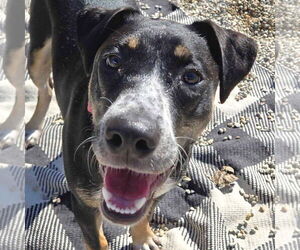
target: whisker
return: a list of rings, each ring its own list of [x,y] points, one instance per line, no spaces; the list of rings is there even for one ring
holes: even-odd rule
[[[88,170],[91,177],[92,175],[90,169],[90,156],[89,158],[92,147],[92,144],[91,144],[88,151],[87,156],[87,162]]]
[[[180,149],[178,149],[179,160],[181,167],[183,165],[183,161],[184,159],[183,160],[182,151],[181,153]]]
[[[101,97],[98,99],[102,99],[108,101],[112,106],[113,103],[109,98],[105,97]]]
[[[185,162],[189,161],[189,162],[193,167],[197,167],[194,165],[194,162],[190,161],[190,158],[186,151],[184,150],[182,146],[178,145],[183,151],[185,153],[186,157],[186,158]]]
[[[90,137],[89,137],[80,143],[77,147],[74,153],[73,159],[75,162],[76,155],[80,147],[84,145],[85,143],[92,142],[95,138],[96,140],[96,136],[92,136]]]
[[[184,148],[179,144],[177,142],[177,146],[179,147],[179,150],[180,148],[185,155],[186,157],[186,159],[188,159],[188,155]]]
[[[150,162],[150,166],[153,171],[155,171],[153,163],[153,159],[151,159]]]
[[[87,165],[89,173],[91,177],[90,182],[95,185],[96,185],[96,184],[93,179],[93,176],[91,171],[91,167],[93,167],[93,159],[95,155],[92,149],[92,144],[91,144],[88,151],[87,156]],[[92,152],[93,156],[91,158],[90,155]]]
[[[173,174],[173,178],[175,178],[175,182],[179,182],[182,176],[182,170],[183,166],[181,162],[181,154],[178,149],[178,156],[175,160],[175,162],[172,160],[170,160],[174,166],[176,168],[173,171],[172,176]],[[179,162],[179,166],[178,164]]]

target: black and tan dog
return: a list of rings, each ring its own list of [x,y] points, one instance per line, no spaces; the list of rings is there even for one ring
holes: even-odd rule
[[[24,35],[25,23],[25,16],[24,14],[25,2],[21,0],[16,0],[12,1],[7,1],[6,5],[5,31],[5,38],[6,36],[5,48],[3,56],[3,61],[2,68],[8,81],[15,89],[15,101],[12,109],[9,115],[6,119],[0,126],[0,151],[13,145],[17,144],[17,141],[20,136],[22,128],[24,124],[25,106],[24,80],[25,74],[25,39]],[[1,117],[3,114],[1,111]]]
[[[86,9],[81,0],[32,0],[31,15],[31,55],[29,69],[31,73],[45,79],[49,77],[49,65],[52,64],[55,93],[65,122],[63,132],[63,151],[65,172],[72,195],[72,205],[75,216],[81,228],[88,249],[104,249],[108,246],[101,228],[104,219],[113,223],[131,226],[134,247],[138,249],[157,249],[158,240],[154,236],[149,227],[149,219],[156,201],[174,185],[180,176],[183,161],[188,157],[182,152],[188,152],[190,145],[201,133],[211,118],[216,90],[220,86],[220,99],[223,103],[237,83],[250,71],[256,56],[256,45],[253,40],[239,33],[222,28],[210,21],[198,21],[188,26],[164,20],[151,20],[142,16],[131,1],[102,1]],[[43,67],[42,62],[48,67],[43,71],[35,70]],[[43,55],[43,60],[37,60]]]

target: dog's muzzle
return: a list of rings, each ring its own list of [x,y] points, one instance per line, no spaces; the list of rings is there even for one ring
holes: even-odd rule
[[[140,173],[127,169],[118,169],[107,166],[102,166],[104,178],[104,185],[102,189],[103,199],[101,207],[104,216],[113,222],[121,224],[131,224],[137,221],[145,214],[151,203],[155,190],[165,182],[171,171],[170,169],[163,173],[159,174],[146,174]]]
[[[150,160],[159,149],[160,139],[160,130],[156,122],[149,119],[140,120],[134,123],[131,119],[126,119],[118,117],[112,117],[105,121],[105,126],[103,136],[107,151],[107,155],[121,159],[118,166],[102,165],[103,186],[102,191],[103,200],[101,204],[101,209],[105,217],[111,221],[120,224],[132,224],[139,220],[148,210],[151,206],[155,192],[160,186],[162,186],[168,177],[173,167],[170,162],[167,168],[163,168],[159,171],[155,170],[154,166]],[[134,167],[131,163],[140,161],[145,163],[142,168]]]

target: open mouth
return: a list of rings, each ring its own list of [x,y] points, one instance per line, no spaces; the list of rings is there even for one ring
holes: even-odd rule
[[[166,181],[171,169],[169,169],[165,172],[160,174],[150,174],[140,173],[127,169],[118,169],[106,166],[103,166],[104,178],[104,185],[102,189],[102,193],[104,199],[101,206],[104,216],[113,222],[124,224],[129,224],[134,222],[141,218],[145,213],[153,195],[156,189]]]

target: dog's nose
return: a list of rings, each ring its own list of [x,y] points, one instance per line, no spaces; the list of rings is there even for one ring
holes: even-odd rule
[[[159,130],[155,124],[148,121],[140,122],[131,122],[127,120],[123,119],[114,118],[109,120],[106,124],[105,137],[109,150],[114,153],[121,154],[129,154],[136,157],[143,157],[148,155],[155,150],[158,144],[160,138],[159,134]]]

